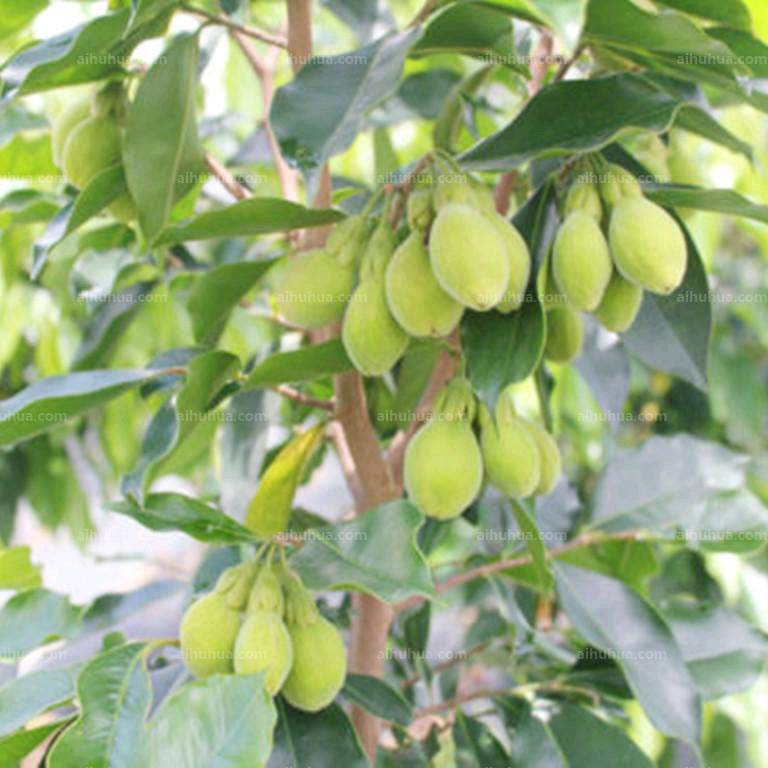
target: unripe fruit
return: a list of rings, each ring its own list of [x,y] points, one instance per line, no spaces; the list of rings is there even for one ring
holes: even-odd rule
[[[495,308],[504,314],[519,308],[523,303],[527,286],[530,279],[531,267],[531,260],[529,251],[526,243],[515,227],[501,215],[493,211],[484,214],[494,227],[504,244],[510,268],[510,276],[503,296]]]
[[[289,322],[301,328],[318,328],[338,320],[342,317],[350,293],[354,285],[354,271],[350,268],[342,266],[339,261],[320,248],[299,254],[291,259],[282,274],[276,292],[277,305],[282,316]]]
[[[386,297],[383,278],[369,277],[361,282],[355,291],[347,307],[342,328],[342,340],[347,353],[357,369],[366,376],[381,376],[391,369],[403,354],[409,342],[409,336],[398,324],[390,312]]]
[[[467,420],[446,421],[432,420],[417,432],[407,448],[404,466],[405,486],[410,498],[425,515],[441,520],[448,520],[459,516],[477,496],[481,488],[483,473],[482,455],[476,439]]]
[[[416,230],[396,249],[387,268],[385,281],[388,306],[399,325],[409,334],[416,337],[433,336],[445,336],[456,327],[464,310],[463,306],[445,292],[438,282],[432,270],[427,250],[423,244],[421,234]]]
[[[439,283],[447,293],[462,304],[478,311],[487,311],[499,302],[506,291],[510,276],[510,263],[505,245],[493,224],[477,210],[467,205],[451,203],[445,206],[439,213],[431,229],[429,249],[431,265]]]
[[[565,363],[578,357],[581,351],[583,342],[583,325],[581,315],[566,305],[549,309],[546,314],[547,322],[547,337],[544,352],[546,358],[554,362]]]
[[[367,224],[364,217],[358,215],[347,218],[336,226],[330,234],[325,245],[325,252],[336,259],[343,267],[352,267],[357,263],[364,250],[367,230]]]
[[[585,180],[577,180],[570,188],[566,197],[565,210],[566,215],[575,211],[579,211],[590,216],[598,222],[601,222],[603,210],[599,192],[596,186],[590,182]]]
[[[676,221],[662,208],[644,198],[622,198],[612,211],[609,232],[610,246],[615,265],[625,278],[647,290],[664,295],[671,293],[681,284],[685,274],[687,262],[687,246],[682,232]]]
[[[641,287],[624,279],[618,272],[614,271],[602,300],[595,312],[595,316],[606,329],[618,333],[624,332],[633,324],[642,303],[643,291]]]
[[[484,184],[476,181],[470,180],[470,188],[473,194],[473,203],[478,209],[485,213],[497,213],[496,203],[493,191]]]
[[[538,484],[534,490],[534,494],[544,495],[550,492],[554,487],[562,473],[562,461],[559,447],[550,433],[541,425],[536,422],[526,422],[526,427],[536,443],[540,460],[540,475]]]
[[[608,244],[599,225],[595,219],[579,210],[569,214],[558,230],[553,249],[552,266],[554,279],[570,305],[580,311],[592,311],[599,305],[613,270]]]
[[[293,649],[290,635],[281,617],[275,611],[255,610],[248,614],[238,633],[234,649],[234,671],[238,674],[252,674],[263,671],[265,675],[265,688],[271,696],[276,695],[289,675],[293,661]]]
[[[452,204],[460,204],[475,205],[476,199],[467,177],[461,174],[457,173],[440,176],[437,184],[434,189],[433,198],[433,204],[434,208],[438,213],[446,206]]]
[[[320,615],[307,624],[297,623],[289,623],[289,632],[293,648],[293,665],[282,689],[282,694],[291,705],[298,709],[309,712],[315,712],[326,707],[331,703],[343,686],[346,675],[346,650],[342,639],[336,627]]]
[[[90,117],[77,125],[70,133],[64,146],[63,155],[63,170],[69,182],[79,189],[83,189],[98,173],[120,162],[122,156],[121,131],[117,124],[106,118]]]
[[[668,155],[668,163],[671,181],[676,184],[684,184],[694,186],[704,186],[704,178],[701,169],[688,152],[679,133],[672,131],[670,135],[670,147]]]
[[[657,182],[666,183],[670,182],[669,150],[662,140],[655,133],[649,132],[639,139],[634,154],[636,158],[654,177]]]
[[[86,95],[78,98],[67,104],[57,116],[52,124],[51,142],[54,161],[58,167],[62,165],[64,149],[66,142],[74,128],[91,116],[92,96]]]
[[[224,596],[216,592],[212,592],[195,601],[187,610],[183,618],[180,629],[180,647],[186,665],[193,674],[202,678],[215,674],[231,673],[233,668],[233,650],[240,627],[240,614],[228,605]]]
[[[601,197],[609,207],[615,206],[621,199],[628,197],[642,197],[642,189],[636,178],[627,170],[616,164],[609,164],[603,173],[599,189]]]
[[[408,225],[412,230],[421,231],[426,231],[431,224],[434,213],[432,202],[432,194],[431,190],[425,188],[415,190],[409,195],[406,208]]]
[[[497,413],[496,421],[492,420],[489,414],[481,409],[481,444],[485,470],[491,484],[511,498],[523,498],[534,492],[540,480],[540,455],[536,442],[522,419],[510,413],[504,415]]]

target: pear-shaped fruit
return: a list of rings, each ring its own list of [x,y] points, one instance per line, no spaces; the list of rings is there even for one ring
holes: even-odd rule
[[[365,376],[381,376],[390,370],[403,354],[409,342],[409,337],[396,321],[390,312],[387,302],[383,279],[375,277],[370,277],[361,281],[354,293],[345,312],[342,329],[342,340],[347,353],[357,369]]]
[[[498,304],[506,291],[510,276],[510,263],[505,244],[492,223],[475,208],[465,204],[449,203],[441,209],[431,228],[429,250],[432,268],[440,284],[447,293],[462,304],[478,311],[486,311]]]
[[[687,262],[687,248],[684,236],[678,224],[664,209],[642,197],[622,198],[614,207],[611,216],[609,234],[611,253],[616,267],[626,279],[654,293],[666,295],[675,290],[681,283],[685,274]]]
[[[603,210],[599,192],[596,186],[587,179],[580,179],[578,178],[571,186],[566,197],[565,208],[566,216],[575,211],[579,211],[590,216],[598,222],[601,222]]]
[[[409,196],[406,209],[408,226],[413,230],[422,232],[428,230],[431,224],[434,214],[432,195],[432,190],[425,188],[415,189]]]
[[[670,179],[669,156],[668,148],[656,133],[648,132],[639,138],[634,154],[636,158],[653,176],[655,181],[662,183],[669,183]]]
[[[550,492],[554,487],[562,473],[562,461],[559,447],[550,433],[541,425],[536,422],[526,422],[527,427],[536,444],[539,453],[540,463],[540,472],[539,481],[534,490],[534,494],[544,495]]]
[[[486,474],[492,485],[511,498],[523,498],[533,493],[540,481],[540,455],[536,443],[524,421],[512,413],[502,414],[498,408],[495,421],[481,409],[481,445]]]
[[[414,230],[395,251],[387,268],[385,282],[388,305],[398,324],[410,335],[418,337],[447,335],[456,327],[464,310],[463,306],[445,292],[438,282],[432,270],[428,253],[422,241],[422,235]]]
[[[63,153],[66,142],[74,128],[91,116],[92,95],[88,94],[79,97],[68,103],[55,118],[52,123],[51,141],[52,145],[53,159],[57,166],[61,166],[63,162]]]
[[[343,267],[350,268],[355,266],[364,252],[367,233],[367,221],[361,214],[347,218],[336,226],[330,234],[325,245],[325,250],[328,255],[334,257]]]
[[[180,647],[186,665],[193,674],[201,678],[216,674],[230,673],[233,669],[233,651],[240,626],[240,613],[228,605],[224,596],[217,592],[212,592],[195,601],[187,610],[182,620],[180,631]]]
[[[621,199],[629,197],[642,197],[642,188],[634,175],[620,165],[614,164],[609,164],[601,175],[601,182],[599,188],[600,194],[606,204],[610,207],[615,206]]]
[[[580,311],[592,311],[599,305],[613,270],[608,244],[597,221],[587,214],[580,211],[574,211],[569,214],[558,230],[553,249],[552,268],[555,281],[570,305]]]
[[[309,712],[315,712],[326,707],[331,703],[343,686],[346,675],[347,658],[344,643],[336,627],[320,615],[307,623],[290,623],[288,628],[293,648],[293,665],[282,689],[282,694],[290,704],[298,709]]]
[[[605,328],[616,333],[621,333],[629,329],[634,321],[642,304],[643,292],[641,287],[624,279],[619,272],[614,271],[600,304],[594,314]]]
[[[510,274],[506,289],[502,298],[495,308],[504,314],[517,309],[521,306],[525,298],[525,292],[530,279],[531,267],[531,257],[526,243],[516,228],[502,216],[494,211],[484,213],[493,226],[504,244],[510,267]]]
[[[567,306],[559,306],[548,310],[546,315],[547,321],[547,337],[544,352],[546,358],[554,362],[564,363],[575,359],[581,352],[583,341],[583,325],[581,315]]]
[[[107,118],[90,117],[78,124],[70,133],[65,143],[62,157],[64,173],[71,184],[79,189],[83,189],[98,173],[120,162],[122,155],[122,141],[121,130],[115,122]]]
[[[255,610],[248,614],[238,633],[234,649],[234,671],[238,674],[252,674],[265,672],[265,688],[271,696],[276,695],[289,675],[293,661],[293,649],[290,635],[281,617],[275,612],[263,610]]]
[[[468,177],[459,173],[453,173],[451,174],[442,174],[438,176],[438,180],[433,193],[433,202],[434,208],[438,213],[446,206],[452,204],[459,204],[476,205],[476,198]]]
[[[301,328],[317,328],[341,319],[354,284],[354,272],[351,268],[343,266],[334,258],[321,249],[315,249],[300,254],[292,258],[282,272],[276,291],[276,300],[280,312],[287,321]]]

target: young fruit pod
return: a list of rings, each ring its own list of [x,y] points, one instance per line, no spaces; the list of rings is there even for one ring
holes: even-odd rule
[[[523,303],[531,272],[531,259],[527,244],[515,227],[506,219],[495,211],[484,211],[487,220],[491,223],[504,244],[510,269],[508,282],[504,294],[496,306],[497,310],[503,313],[508,313],[519,308]]]
[[[455,173],[440,174],[437,178],[437,182],[433,191],[433,206],[435,211],[439,213],[447,205],[455,204],[476,205],[476,198],[467,175],[455,171]]]
[[[275,696],[283,686],[292,668],[294,656],[291,636],[281,616],[277,612],[261,609],[249,610],[237,636],[234,648],[234,672],[243,675],[264,672],[265,689],[271,696]]]
[[[551,308],[546,314],[547,322],[547,336],[544,351],[545,357],[549,360],[560,363],[568,362],[578,357],[581,352],[583,343],[583,322],[580,314],[566,305]]]
[[[234,647],[240,628],[240,612],[229,605],[225,595],[218,591],[214,591],[194,601],[185,612],[180,628],[180,647],[185,664],[192,674],[200,678],[204,678],[214,674],[224,674],[233,672]]]
[[[611,208],[624,198],[642,197],[642,188],[634,175],[619,165],[609,163],[601,174],[601,182],[599,188],[600,195],[607,206]]]
[[[289,674],[282,688],[282,694],[291,705],[298,709],[309,712],[316,712],[328,706],[340,691],[346,678],[347,654],[341,635],[333,624],[320,615],[311,595],[295,576],[286,580],[286,621],[293,649],[293,663]]]
[[[493,486],[511,498],[523,498],[532,494],[540,481],[541,461],[538,447],[524,420],[516,415],[508,395],[502,395],[499,399],[494,420],[484,405],[480,404],[479,415],[481,430],[481,446],[486,475]]]
[[[416,337],[445,337],[457,326],[465,307],[444,291],[433,273],[428,254],[419,231],[413,231],[394,252],[386,271],[385,280],[386,296],[389,308],[399,325],[410,335]]]
[[[553,489],[562,473],[562,460],[559,448],[552,435],[539,423],[527,421],[526,425],[538,449],[540,461],[540,474],[538,483],[532,493],[538,495],[546,495]]]
[[[669,149],[657,134],[650,132],[645,132],[638,140],[633,153],[638,162],[642,164],[653,176],[658,183],[667,183],[671,182],[669,163]]]
[[[477,209],[465,204],[449,203],[440,210],[431,228],[429,248],[430,260],[434,274],[444,290],[463,305],[479,311],[488,311],[500,302],[504,295],[510,280],[510,262],[505,244],[492,223]]]
[[[386,298],[384,271],[394,248],[394,237],[386,222],[382,220],[374,233],[363,257],[360,283],[352,296],[345,313],[342,328],[342,342],[355,367],[365,376],[380,376],[388,372],[404,353],[410,338],[392,316]]]
[[[246,609],[248,613],[260,610],[272,612],[282,616],[285,610],[284,597],[280,578],[271,564],[267,563],[259,569],[249,595]]]
[[[420,188],[412,191],[408,197],[406,207],[406,216],[408,225],[411,230],[415,232],[426,232],[431,225],[434,216],[433,199],[433,194],[431,190],[427,188]]]
[[[604,235],[597,221],[588,215],[577,210],[570,212],[558,230],[554,244],[552,259],[552,269],[555,282],[571,306],[580,311],[593,311],[599,305],[610,279],[613,269],[609,248]]]
[[[344,266],[335,258],[322,249],[313,249],[291,257],[282,273],[276,289],[276,302],[281,315],[290,323],[304,329],[318,328],[341,319],[354,284],[355,276],[353,268]]]
[[[351,268],[357,264],[365,248],[368,225],[366,220],[361,214],[347,218],[337,225],[331,232],[325,244],[325,253],[334,258],[344,267]]]
[[[617,333],[621,333],[629,329],[633,323],[639,311],[643,297],[643,291],[641,287],[624,279],[618,271],[614,270],[601,302],[595,311],[595,315],[599,321],[606,329]]]
[[[76,125],[69,134],[65,143],[62,156],[63,170],[68,181],[78,189],[82,189],[100,172],[122,161],[122,133],[117,123],[107,117],[89,117]]]
[[[85,94],[68,103],[52,121],[51,141],[52,145],[53,159],[57,166],[62,167],[64,147],[73,129],[91,116],[92,94]]]
[[[575,211],[578,211],[591,217],[599,223],[602,219],[603,211],[600,195],[597,187],[590,180],[578,178],[571,186],[567,194],[564,209],[566,216]]]
[[[411,500],[425,515],[441,520],[449,520],[457,517],[474,501],[481,489],[483,474],[482,454],[471,426],[476,407],[474,395],[467,380],[458,378],[445,387],[437,397],[433,417],[412,439],[406,451],[404,466],[405,487]]]
[[[123,123],[127,115],[128,104],[124,87],[121,81],[113,81],[108,83],[94,95],[91,110],[93,115],[97,117],[101,117],[110,119],[119,124]]]
[[[657,294],[668,295],[682,283],[687,265],[687,244],[678,223],[664,209],[641,196],[623,198],[615,205],[611,214],[609,233],[610,248],[614,263],[621,274],[628,280],[645,289]]]

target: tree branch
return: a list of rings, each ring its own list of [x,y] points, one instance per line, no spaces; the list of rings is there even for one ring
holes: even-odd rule
[[[188,4],[182,4],[181,8],[189,13],[207,21],[209,23],[223,26],[239,34],[285,50],[288,46],[287,40],[283,37],[277,36],[263,30],[250,26],[244,26],[233,21],[223,14],[216,15],[205,10]]]
[[[211,172],[234,197],[239,200],[244,200],[252,197],[252,193],[233,176],[228,169],[211,155],[206,152],[205,159],[206,165]]]
[[[277,393],[297,403],[333,412],[335,408],[335,404],[332,400],[328,400],[312,397],[287,385],[278,385],[273,388]]]

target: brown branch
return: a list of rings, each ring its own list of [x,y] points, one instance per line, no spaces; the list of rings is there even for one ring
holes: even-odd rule
[[[549,66],[552,54],[554,42],[552,35],[549,31],[542,31],[535,50],[531,59],[531,79],[528,84],[529,99],[536,95],[543,85]]]
[[[234,197],[239,200],[244,200],[252,197],[252,193],[235,178],[226,167],[217,160],[211,154],[205,154],[205,161],[206,165],[211,172]]]
[[[563,61],[557,72],[554,76],[553,81],[558,82],[562,80],[573,65],[577,61],[584,49],[583,46],[578,46],[571,57]]]
[[[335,403],[331,400],[316,398],[299,391],[287,385],[278,385],[273,388],[277,393],[297,403],[333,412],[335,408]]]
[[[202,19],[204,19],[209,23],[223,26],[234,32],[239,34],[285,50],[288,46],[288,41],[283,37],[274,35],[266,31],[250,26],[244,26],[233,21],[223,14],[216,15],[197,7],[182,3],[181,8],[185,11]]]
[[[495,191],[494,198],[495,206],[498,213],[505,216],[509,210],[511,195],[517,181],[518,173],[515,169],[503,174],[500,178]]]

